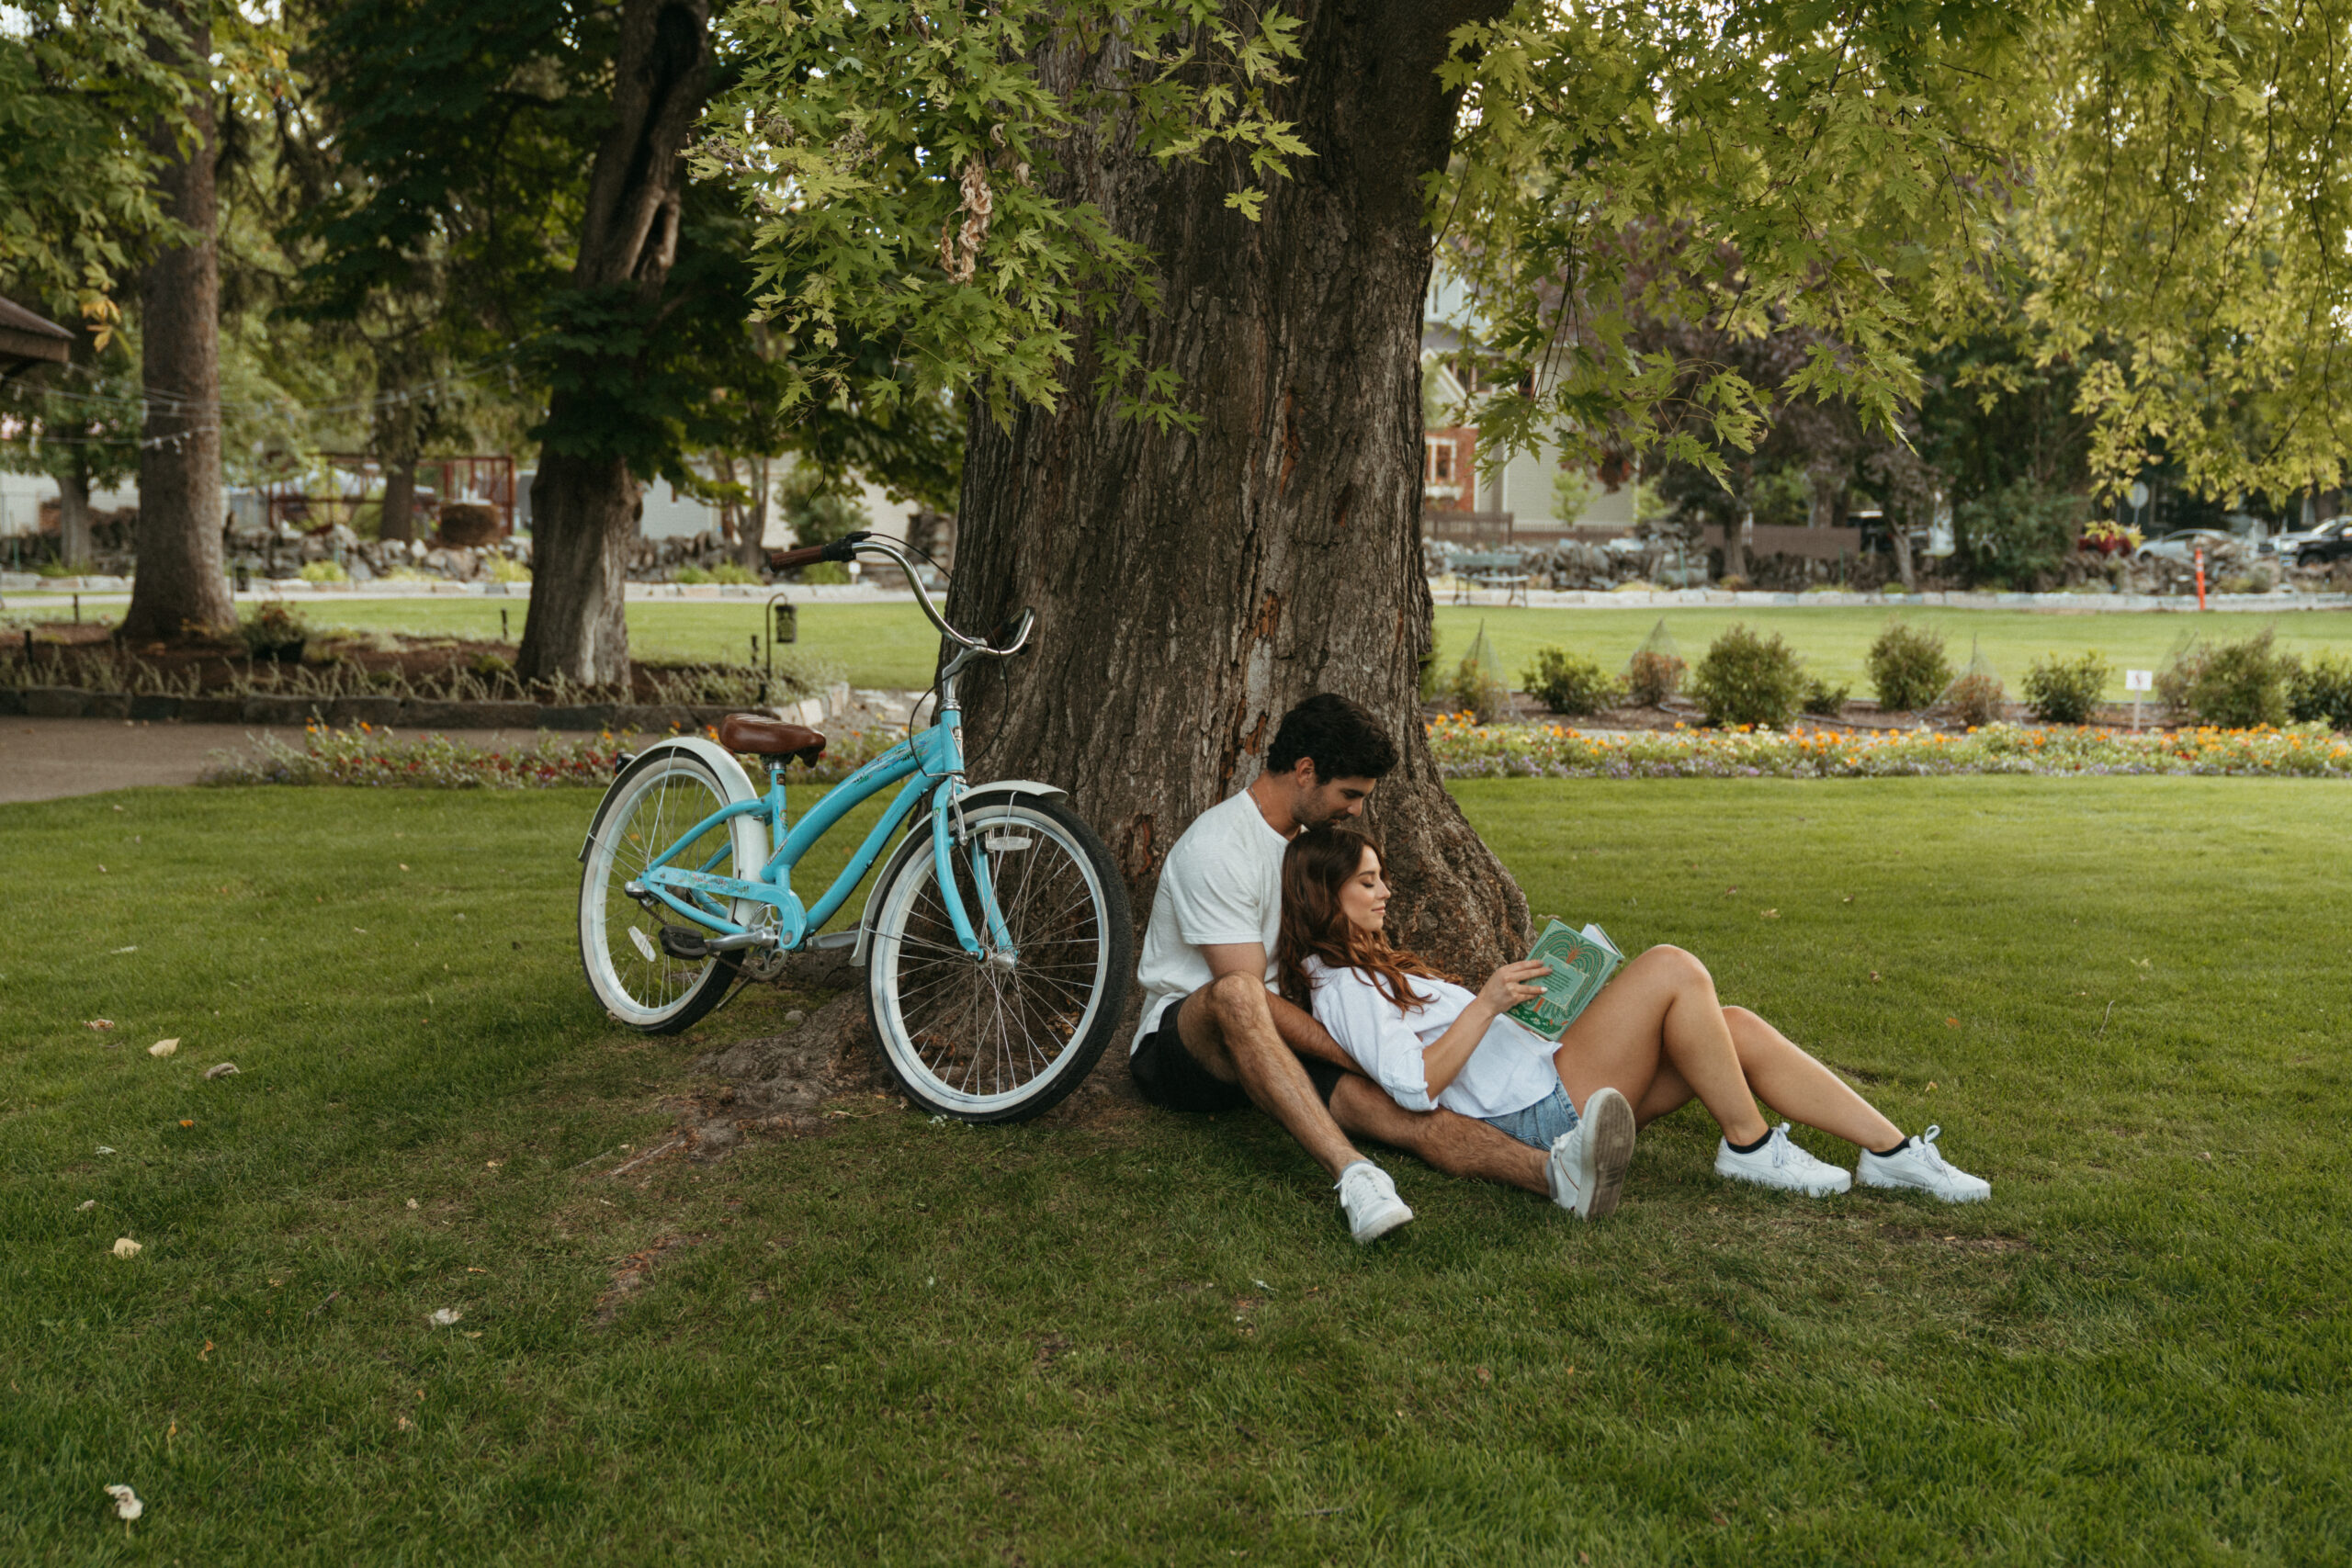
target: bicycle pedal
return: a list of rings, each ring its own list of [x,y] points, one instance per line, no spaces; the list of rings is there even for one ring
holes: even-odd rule
[[[707,940],[693,929],[666,925],[661,931],[660,944],[663,952],[673,957],[684,959],[704,959],[711,955]]]
[[[806,943],[807,950],[824,952],[837,951],[853,947],[855,943],[859,933],[855,929],[842,931],[827,933],[812,939]]]

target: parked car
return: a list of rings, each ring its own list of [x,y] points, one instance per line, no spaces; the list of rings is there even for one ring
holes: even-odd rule
[[[2193,528],[2175,531],[2143,544],[2136,553],[2137,557],[2166,558],[2186,564],[2193,559],[2195,552],[2200,546],[2210,558],[2220,545],[2232,540],[2233,536],[2220,530]]]
[[[2308,566],[2352,558],[2352,518],[2344,518],[2326,524],[2297,544],[2291,558],[2295,565]]]
[[[2274,542],[2276,553],[2283,559],[2300,562],[2304,558],[2302,553],[2306,547],[2335,541],[2342,542],[2352,530],[2352,515],[2327,521],[2310,530],[2282,535]],[[2315,560],[2335,559],[2335,555],[2321,555],[2310,558]]]

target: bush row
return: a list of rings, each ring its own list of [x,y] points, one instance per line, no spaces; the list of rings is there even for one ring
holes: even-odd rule
[[[1851,692],[1809,672],[1781,637],[1735,624],[1717,638],[1693,670],[1673,654],[1645,648],[1618,676],[1590,659],[1555,647],[1542,648],[1521,675],[1522,686],[1557,714],[1584,717],[1627,701],[1654,706],[1684,691],[1700,705],[1708,726],[1785,728],[1799,713],[1835,716]],[[2278,649],[2268,629],[2240,642],[2185,641],[2156,677],[2156,696],[2173,715],[2228,728],[2316,723],[2352,731],[2352,659],[2324,653],[2307,661]],[[1874,639],[1864,664],[1880,707],[1888,712],[1945,708],[1973,727],[1998,721],[2007,693],[1981,658],[1955,674],[1942,637],[1932,630],[1895,619]],[[2053,653],[2030,666],[2020,693],[2029,712],[2043,722],[2077,725],[2090,722],[2115,671],[2103,654],[2089,651],[2071,659]],[[1488,673],[1481,682],[1456,680],[1457,705],[1486,722],[1500,716],[1499,679]]]

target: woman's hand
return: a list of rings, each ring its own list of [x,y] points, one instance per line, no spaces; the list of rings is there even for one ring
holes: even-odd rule
[[[1494,1013],[1499,1014],[1543,995],[1541,987],[1532,982],[1550,973],[1550,965],[1544,960],[1531,959],[1505,964],[1495,971],[1476,996],[1477,1002]]]

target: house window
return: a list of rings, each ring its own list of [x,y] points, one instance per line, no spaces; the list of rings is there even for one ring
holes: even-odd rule
[[[1430,486],[1450,486],[1455,483],[1456,447],[1453,439],[1442,437],[1426,438],[1427,457],[1425,481]]]

